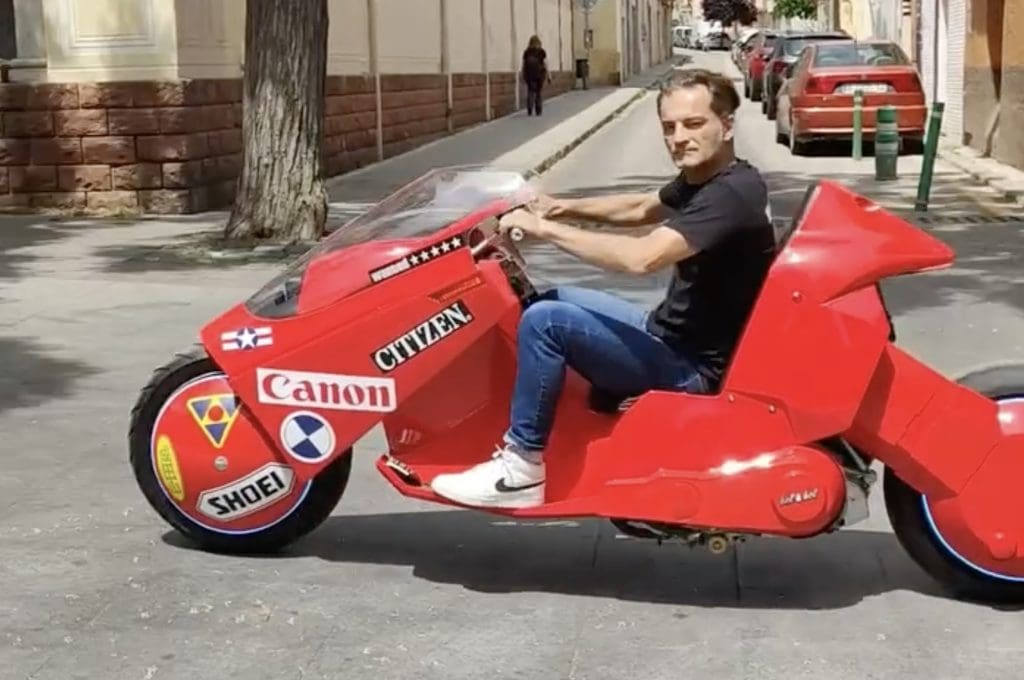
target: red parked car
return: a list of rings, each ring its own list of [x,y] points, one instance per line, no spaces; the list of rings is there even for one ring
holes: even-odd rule
[[[852,139],[853,130],[854,92],[859,88],[864,94],[862,124],[864,138],[870,141],[874,137],[877,111],[880,106],[891,105],[896,108],[900,135],[905,145],[920,149],[923,142],[927,112],[925,97],[918,72],[898,44],[886,41],[856,41],[850,40],[811,44],[804,49],[798,61],[791,67],[788,78],[780,89],[777,100],[778,114],[775,122],[777,138],[780,143],[788,143],[793,153],[800,153],[807,142],[818,139]]]
[[[763,31],[748,43],[749,47],[746,51],[746,60],[744,94],[752,101],[757,102],[761,100],[763,92],[763,76],[766,64],[768,59],[774,51],[775,42],[779,38],[778,34],[770,31]]]

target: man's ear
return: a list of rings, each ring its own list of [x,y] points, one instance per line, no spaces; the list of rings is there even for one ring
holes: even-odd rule
[[[723,127],[723,141],[732,141],[734,137],[735,117],[734,113],[729,115],[722,117]]]

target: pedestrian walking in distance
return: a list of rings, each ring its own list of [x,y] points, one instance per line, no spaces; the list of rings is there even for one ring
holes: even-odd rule
[[[528,115],[542,115],[542,91],[545,81],[550,82],[550,77],[546,63],[546,53],[542,46],[541,40],[537,35],[533,35],[530,39],[527,47],[523,54],[522,72],[524,81],[527,87],[527,103]]]

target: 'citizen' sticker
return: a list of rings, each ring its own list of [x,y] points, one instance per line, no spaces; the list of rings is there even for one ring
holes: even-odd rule
[[[474,317],[463,301],[459,300],[386,345],[373,352],[372,359],[379,369],[385,373],[391,372],[417,355],[472,322]]]
[[[389,263],[377,269],[370,272],[371,281],[377,283],[397,275],[447,254],[457,251],[463,244],[462,238],[457,236],[452,238],[411,253],[398,260]]]

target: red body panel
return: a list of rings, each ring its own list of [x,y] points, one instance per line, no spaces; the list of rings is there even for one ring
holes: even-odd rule
[[[978,564],[1024,559],[1024,528],[998,511],[992,489],[1003,491],[1024,469],[1022,412],[1014,419],[989,400],[940,376],[889,343],[890,324],[875,284],[882,278],[949,265],[954,255],[946,245],[838,184],[822,181],[810,196],[796,227],[774,263],[719,393],[708,396],[649,391],[622,415],[591,412],[587,405],[585,381],[570,370],[548,449],[547,503],[539,508],[495,512],[524,517],[595,516],[655,521],[711,530],[809,536],[832,528],[846,505],[846,484],[840,462],[816,442],[839,434],[893,469],[933,502],[935,518]],[[308,270],[299,306],[309,310],[285,319],[256,319],[241,304],[207,326],[201,335],[211,355],[224,372],[245,413],[224,447],[247,473],[275,461],[294,468],[296,489],[382,421],[392,455],[411,470],[416,479],[397,473],[382,456],[377,467],[401,494],[444,504],[427,486],[434,476],[483,461],[506,429],[515,370],[516,330],[522,306],[500,264],[492,260],[475,261],[464,244],[389,279],[367,285],[369,273],[395,258],[394,244],[375,243],[324,260]],[[329,426],[329,451],[314,462],[303,461],[287,432],[298,412],[311,413]],[[222,351],[221,334],[252,326],[270,326],[274,345],[246,351]],[[388,348],[432,318],[444,337],[402,362]],[[431,237],[406,244],[419,249],[461,237],[472,224],[507,207],[498,205]],[[199,464],[190,470],[188,502],[215,478]],[[308,386],[301,383],[304,372],[322,374]]]

